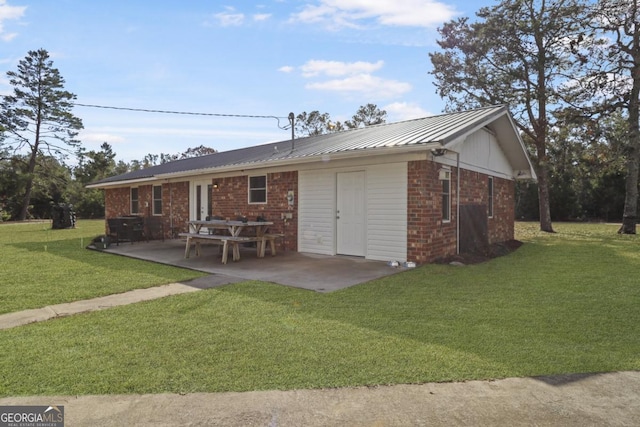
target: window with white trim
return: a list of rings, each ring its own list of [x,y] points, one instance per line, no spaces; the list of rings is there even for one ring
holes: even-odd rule
[[[450,174],[445,174],[447,175],[441,176],[442,188],[442,216],[443,222],[451,222],[451,185]]]
[[[137,187],[130,189],[130,213],[133,215],[139,214],[139,192]]]
[[[493,177],[488,177],[488,217],[492,218],[494,214],[494,185]]]
[[[163,186],[159,185],[157,186],[153,186],[152,192],[153,194],[153,215],[162,215],[162,187]]]
[[[250,204],[256,204],[267,203],[267,179],[266,175],[262,175],[258,176],[249,176],[248,195],[248,200]]]

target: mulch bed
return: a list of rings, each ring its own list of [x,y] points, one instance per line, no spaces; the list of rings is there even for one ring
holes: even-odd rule
[[[441,264],[446,264],[457,263],[466,265],[469,264],[477,264],[502,256],[506,255],[518,249],[523,243],[517,240],[511,240],[490,245],[488,250],[470,253],[463,253],[443,258],[436,260],[436,263]]]

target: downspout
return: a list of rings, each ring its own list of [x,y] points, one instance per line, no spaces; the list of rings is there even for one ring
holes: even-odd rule
[[[457,167],[456,175],[457,179],[456,198],[456,254],[460,255],[460,178],[461,175],[460,170],[460,153],[456,151],[456,169]]]

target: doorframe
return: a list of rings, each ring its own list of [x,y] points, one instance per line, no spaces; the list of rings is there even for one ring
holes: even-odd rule
[[[335,184],[336,188],[335,197],[335,207],[334,209],[336,214],[335,225],[335,254],[348,256],[367,257],[367,237],[368,233],[367,214],[368,203],[367,202],[367,173],[366,169],[359,169],[355,170],[343,170],[335,172]],[[362,221],[363,221],[361,254],[346,254],[340,253],[340,229],[338,223],[338,213],[340,194],[340,175],[352,174],[353,173],[359,173],[362,177],[362,183],[363,197],[362,202],[363,214]]]
[[[198,197],[197,190],[198,186],[206,187],[205,193],[207,196],[205,203],[211,205],[213,204],[211,191],[209,189],[212,185],[213,179],[195,179],[190,181],[190,192],[189,215],[189,220],[196,220],[198,215],[197,210],[197,203]]]

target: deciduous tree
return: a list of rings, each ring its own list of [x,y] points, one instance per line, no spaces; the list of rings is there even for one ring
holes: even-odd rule
[[[627,122],[624,149],[624,156],[626,163],[625,202],[621,228],[618,232],[626,234],[636,234],[636,228],[638,209],[638,189],[640,165],[640,7],[639,0],[599,0],[593,4],[590,25],[590,31],[573,43],[574,52],[584,63],[589,72],[585,78],[580,79],[577,89],[592,101],[591,111],[595,115],[617,114],[621,110],[625,112]]]
[[[532,142],[535,149],[533,160],[538,177],[538,190],[541,230],[552,232],[549,186],[549,159],[547,151],[549,140],[549,130],[553,125],[553,112],[564,108],[566,83],[573,79],[579,64],[570,54],[569,40],[575,39],[585,25],[586,8],[582,0],[502,0],[497,5],[480,9],[475,23],[464,17],[447,23],[438,30],[441,38],[438,42],[443,51],[430,54],[437,91],[447,102],[448,110],[460,110],[475,106],[508,104],[514,116],[516,126]]]

